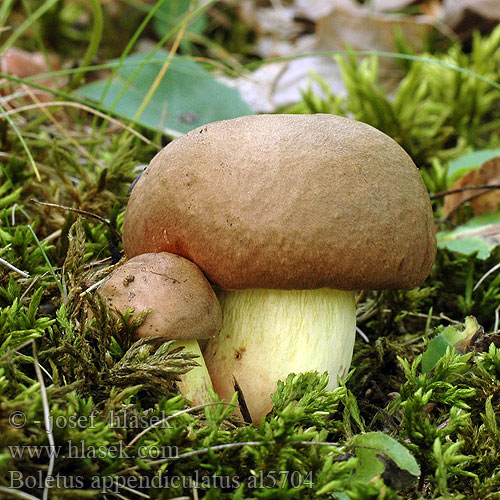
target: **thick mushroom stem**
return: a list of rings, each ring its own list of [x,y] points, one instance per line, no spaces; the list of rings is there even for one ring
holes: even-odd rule
[[[253,421],[257,423],[273,408],[270,396],[276,389],[278,380],[285,380],[288,374],[315,371],[329,373],[329,389],[336,388],[338,378],[346,375],[350,365],[355,337],[355,292],[322,288],[315,290],[276,290],[254,289],[222,292],[219,297],[223,312],[223,325],[219,334],[209,341],[204,353],[205,361],[215,389],[219,396],[229,401],[234,392],[234,378],[238,383]]]
[[[206,366],[197,340],[176,340],[173,347],[184,347],[184,350],[197,355],[198,357],[194,359],[199,365],[194,367],[186,373],[180,376],[177,385],[180,391],[184,397],[195,405],[205,404],[212,401],[210,396],[209,389],[213,389],[211,379]]]

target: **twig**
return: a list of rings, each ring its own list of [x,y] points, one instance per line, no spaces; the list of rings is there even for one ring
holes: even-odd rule
[[[500,184],[490,184],[486,185],[480,185],[463,187],[455,189],[442,191],[434,194],[430,196],[430,200],[438,199],[449,195],[466,191],[485,190],[500,189]]]
[[[119,232],[114,228],[110,221],[96,214],[83,210],[75,208],[52,203],[42,202],[35,199],[30,200],[35,203],[40,205],[45,206],[56,208],[80,214],[90,218],[93,218],[107,225],[115,236],[117,237],[118,241],[121,241],[121,236]]]
[[[355,302],[355,306],[359,306],[358,305],[362,299],[365,294],[365,290],[361,290],[358,295]]]

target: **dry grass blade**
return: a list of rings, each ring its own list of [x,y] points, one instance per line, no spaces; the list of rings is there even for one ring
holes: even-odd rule
[[[38,381],[40,386],[40,390],[42,398],[42,402],[44,413],[44,422],[48,441],[51,449],[55,449],[55,443],[52,428],[51,415],[48,402],[48,398],[42,373],[38,359],[37,351],[35,342],[33,340],[32,345],[34,366]],[[54,468],[55,458],[55,454],[51,452],[47,472],[47,479],[52,477],[52,473]],[[43,496],[43,500],[47,500],[49,491],[49,482],[47,481],[44,487]]]
[[[26,500],[40,500],[39,498],[19,490],[15,489],[7,488],[9,487],[0,486],[0,492],[3,492],[11,496],[12,496]]]
[[[25,105],[9,111],[4,111],[7,116],[23,112],[46,107],[59,106],[70,107],[80,109],[104,119],[126,130],[138,138],[145,143],[159,150],[161,147],[157,145],[135,130],[131,127],[126,125],[119,120],[116,119],[89,106],[80,103],[63,101],[52,101],[48,102],[41,102],[38,104]]]

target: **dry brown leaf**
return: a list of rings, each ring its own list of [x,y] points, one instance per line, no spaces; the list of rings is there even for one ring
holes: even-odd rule
[[[441,0],[425,0],[421,6],[421,10],[423,14],[433,17],[436,19],[440,19],[443,14],[443,6]]]
[[[440,0],[372,0],[371,5],[374,10],[378,12],[396,11],[409,6],[418,6],[422,14],[431,16],[437,20],[441,15],[443,10],[442,1]]]
[[[337,8],[344,8],[348,9],[354,6],[353,0],[295,0],[294,4],[299,15],[313,21],[317,21],[329,15]]]
[[[358,7],[350,8],[337,8],[329,15],[318,21],[317,38],[317,47],[322,50],[333,50],[345,48],[346,44],[356,50],[395,50],[395,31],[400,30],[407,42],[419,51],[423,45],[423,38],[430,30],[432,26],[430,19],[424,16],[383,15],[369,12],[366,8]],[[395,63],[388,60],[392,67]]]
[[[422,48],[424,37],[435,24],[433,18],[426,16],[406,16],[384,15],[372,11],[369,7],[361,6],[350,0],[296,0],[291,8],[276,7],[275,14],[282,17],[282,25],[287,25],[287,32],[292,35],[285,40],[279,23],[274,23],[276,34],[272,33],[269,23],[263,23],[262,19],[271,19],[271,8],[266,8],[263,15],[250,10],[251,0],[246,0],[244,4],[245,16],[252,16],[253,21],[262,35],[257,42],[257,50],[262,57],[289,56],[314,52],[344,50],[349,46],[355,50],[395,51],[395,33],[399,30],[404,36],[408,44],[414,47],[417,51]],[[240,78],[232,82],[225,79],[224,82],[238,88],[243,98],[256,112],[271,112],[282,106],[292,104],[301,99],[301,91],[306,90],[310,84],[316,93],[322,94],[321,89],[311,81],[311,72],[318,74],[335,94],[345,95],[345,89],[338,66],[331,57],[308,57],[276,65],[265,65],[253,73]],[[398,63],[389,58],[384,58],[379,61],[380,81],[389,92],[397,84],[401,75]],[[315,22],[316,30],[315,34],[296,38],[293,23],[298,19],[308,19]],[[258,9],[254,1],[253,6]]]
[[[500,189],[483,189],[479,190],[467,190],[451,194],[446,197],[443,209],[445,217],[449,217],[463,204],[467,202],[472,208],[475,215],[479,215],[483,213],[494,212],[500,205]],[[471,171],[452,185],[449,190],[461,189],[468,187],[500,184],[500,156],[485,162],[479,169]]]
[[[8,48],[0,57],[0,69],[2,73],[23,78],[39,75],[49,72],[59,67],[55,60],[51,60],[52,68],[49,68],[44,56],[39,53],[31,53],[15,48]],[[10,94],[18,93],[25,94],[20,84],[14,83],[0,90],[0,95],[6,96]],[[29,86],[31,92],[41,101],[47,101],[52,98],[51,94]],[[53,78],[36,80],[38,84],[51,88],[55,88],[55,82]],[[6,83],[6,79],[0,79],[0,84]]]
[[[473,13],[480,16],[485,19],[496,21],[500,20],[500,0],[444,0],[444,13],[447,24],[455,28],[464,21],[465,21],[467,16]]]
[[[460,40],[464,41],[470,39],[474,31],[478,31],[485,35],[489,34],[497,25],[500,18],[500,0],[444,0],[444,7],[443,18],[447,25],[452,28]]]
[[[372,0],[372,8],[377,11],[387,11],[398,10],[406,7],[415,3],[415,0]]]
[[[432,20],[423,16],[404,16],[373,14],[362,8],[354,9],[335,9],[332,14],[318,21],[317,36],[317,50],[339,50],[348,46],[355,50],[366,50],[395,51],[396,47],[395,39],[398,29],[408,43],[417,51],[422,50],[424,38],[430,31],[432,26]],[[390,58],[382,58],[379,62],[379,71],[380,81],[389,89],[393,88],[402,75],[397,62]]]

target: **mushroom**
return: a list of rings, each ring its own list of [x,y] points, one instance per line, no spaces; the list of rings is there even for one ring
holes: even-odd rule
[[[180,377],[179,388],[186,398],[196,405],[211,401],[208,390],[212,385],[197,340],[213,336],[220,330],[222,321],[221,309],[216,296],[203,274],[195,264],[177,255],[163,252],[141,254],[129,260],[112,272],[98,290],[110,308],[124,312],[128,308],[133,307],[135,313],[152,309],[136,332],[138,338],[159,335],[169,340],[176,340],[175,347],[182,347],[198,356],[197,361],[199,365]]]
[[[223,310],[223,326],[219,334],[208,342],[204,355],[217,394],[228,399],[233,393],[235,380],[242,392],[253,421],[258,422],[272,407],[270,396],[276,389],[278,380],[293,372],[328,371],[332,390],[349,369],[355,337],[355,289],[411,289],[422,283],[430,271],[436,251],[432,209],[426,189],[418,170],[406,152],[392,139],[369,125],[333,115],[311,115],[271,115],[249,116],[207,124],[171,142],[154,158],[132,191],[124,221],[123,242],[127,256],[164,251],[174,252],[196,263],[211,282],[222,288],[218,294]]]

